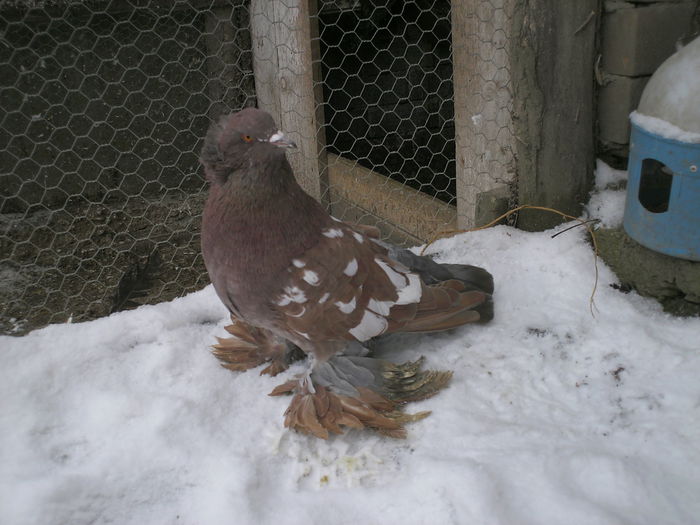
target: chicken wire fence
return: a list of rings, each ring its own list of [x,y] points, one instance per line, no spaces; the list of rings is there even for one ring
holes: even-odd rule
[[[381,7],[358,0],[329,0],[321,3],[318,20],[325,122],[325,138],[328,151],[359,162],[368,168],[449,203],[455,200],[455,146],[450,8],[450,1],[387,2]]]
[[[1,170],[0,233],[0,326],[3,332],[19,334],[49,323],[87,320],[142,304],[172,299],[205,286],[208,280],[199,251],[199,222],[206,191],[197,156],[209,123],[222,114],[257,104],[250,1],[46,1],[0,2],[0,162]],[[317,107],[323,111],[324,150],[449,204],[455,203],[455,139],[450,2],[425,0],[372,2],[364,0],[320,0],[311,16],[318,27],[317,85],[323,91]],[[324,201],[338,217],[347,219],[337,210],[326,187]]]

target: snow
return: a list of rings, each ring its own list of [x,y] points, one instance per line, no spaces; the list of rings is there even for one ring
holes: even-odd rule
[[[700,36],[696,36],[693,40],[681,48],[659,66],[647,83],[640,98],[638,109],[639,113],[660,119],[686,132],[692,132],[696,137],[700,137],[700,85]],[[692,143],[698,140],[685,140]]]
[[[488,268],[496,279],[495,321],[483,326],[468,326],[448,333],[393,336],[379,346],[386,358],[401,361],[425,355],[430,368],[455,370],[450,387],[429,400],[409,406],[409,411],[432,410],[432,416],[410,425],[404,442],[353,430],[326,442],[284,430],[282,417],[289,399],[266,396],[272,388],[304,370],[300,363],[275,379],[255,372],[234,373],[220,367],[206,346],[225,334],[226,314],[211,287],[177,300],[86,323],[53,325],[20,338],[0,337],[0,523],[10,525],[81,524],[409,524],[605,524],[695,524],[700,513],[700,318],[671,318],[652,300],[614,290],[615,277],[601,261],[594,318],[588,302],[594,281],[593,256],[580,227],[551,239],[553,231],[530,233],[500,226],[439,241],[428,249],[442,262],[467,262]]]
[[[597,158],[596,162],[595,179],[595,189],[600,191],[614,188],[618,188],[627,181],[628,175],[626,170],[618,170],[611,167],[602,160]]]
[[[615,170],[598,158],[595,173],[595,185],[586,208],[586,213],[589,218],[596,218],[600,221],[598,225],[607,228],[613,228],[621,226],[623,221],[626,195],[625,185],[627,180],[627,170]]]
[[[630,121],[646,131],[666,139],[689,143],[700,143],[700,133],[683,130],[679,127],[663,119],[643,114],[638,111],[635,111],[630,114]]]

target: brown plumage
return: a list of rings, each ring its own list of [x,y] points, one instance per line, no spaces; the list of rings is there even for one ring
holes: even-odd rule
[[[376,228],[349,224],[335,219],[297,185],[282,148],[292,146],[267,113],[252,108],[224,118],[208,132],[201,159],[212,188],[203,214],[202,241],[204,260],[217,293],[231,312],[233,323],[227,330],[232,336],[215,344],[215,354],[229,369],[242,370],[268,363],[262,373],[278,374],[302,351],[312,357],[308,373],[275,389],[272,395],[294,394],[285,419],[286,426],[324,438],[347,427],[369,427],[396,438],[404,435],[403,424],[426,416],[425,412],[412,416],[401,413],[401,405],[433,395],[448,383],[451,372],[420,372],[420,362],[398,365],[369,357],[361,344],[384,334],[396,332],[432,332],[492,319],[493,278],[484,269],[466,265],[442,265],[381,242]]]
[[[292,362],[303,357],[303,353],[297,347],[291,346],[283,339],[267,330],[250,325],[231,315],[231,324],[224,328],[232,337],[226,339],[217,337],[218,343],[212,346],[214,355],[221,361],[222,366],[234,371],[244,371],[262,364],[268,364],[260,373],[274,376],[287,369]]]

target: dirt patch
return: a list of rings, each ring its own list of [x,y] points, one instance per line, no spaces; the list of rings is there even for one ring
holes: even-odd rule
[[[626,235],[622,228],[608,229],[601,228],[595,232],[601,258],[614,270],[620,280],[620,284],[614,287],[625,293],[634,288],[642,295],[656,298],[667,312],[681,316],[700,316],[700,263],[672,257],[647,249]]]

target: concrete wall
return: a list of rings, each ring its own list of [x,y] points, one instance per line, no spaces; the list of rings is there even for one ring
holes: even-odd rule
[[[599,84],[597,120],[599,144],[603,152],[615,157],[627,158],[630,129],[628,115],[636,108],[647,81],[659,65],[674,52],[678,46],[698,28],[698,0],[673,0],[630,2],[607,0],[604,4],[605,10],[602,23],[600,59],[597,66],[596,75]]]

